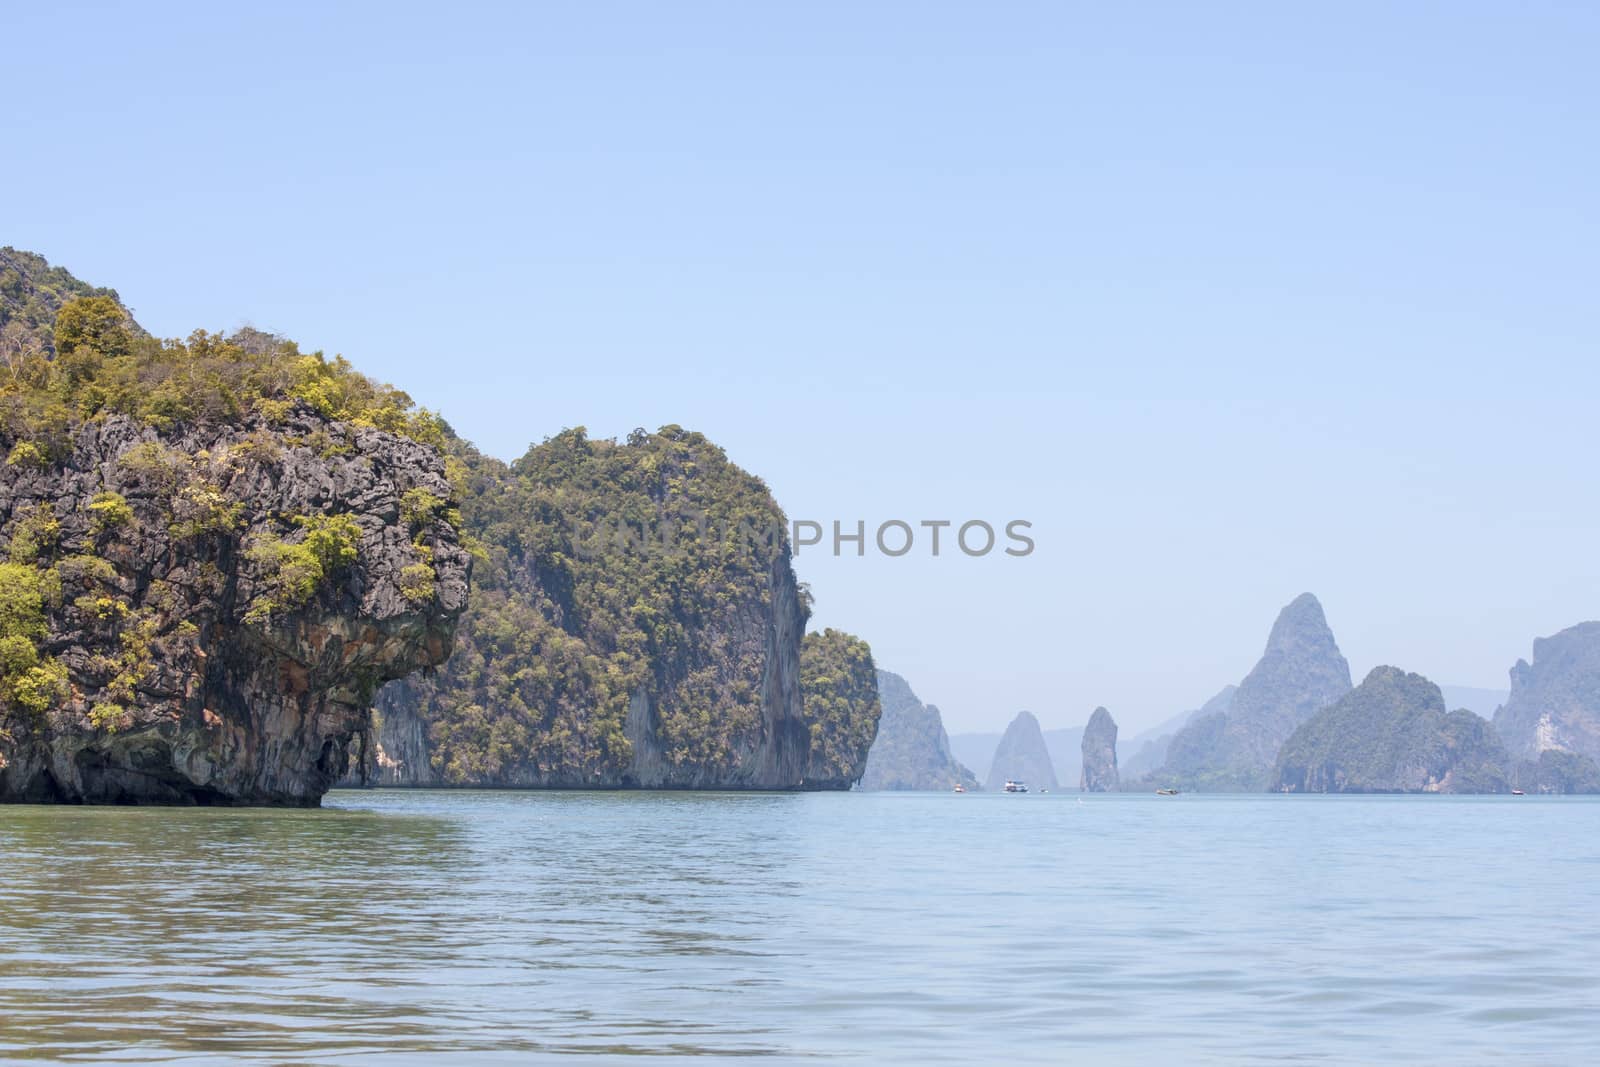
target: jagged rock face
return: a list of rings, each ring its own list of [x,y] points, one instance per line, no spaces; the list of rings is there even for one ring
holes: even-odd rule
[[[880,669],[877,674],[882,713],[877,734],[868,755],[865,772],[859,784],[861,790],[895,790],[950,791],[958,785],[970,791],[980,788],[975,775],[952,756],[939,709],[932,705],[924,705],[901,676]]]
[[[1494,723],[1514,759],[1535,762],[1543,751],[1573,752],[1600,762],[1600,620],[1577,624],[1550,637],[1535,639],[1532,664],[1520,659],[1510,672],[1511,691],[1506,703],[1495,714]]]
[[[1099,706],[1094,712],[1084,730],[1082,744],[1082,772],[1080,780],[1080,790],[1088,792],[1100,792],[1115,791],[1119,785],[1116,751],[1117,725],[1107,709]]]
[[[1178,733],[1170,744],[1164,775],[1195,789],[1259,791],[1270,782],[1278,751],[1296,727],[1352,690],[1348,664],[1340,652],[1317,599],[1306,592],[1285,607],[1274,624],[1263,657],[1240,684],[1227,712],[1199,717]]]
[[[414,677],[384,693],[367,771],[380,784],[537,788],[846,789],[862,771],[877,719],[875,699],[856,699],[875,686],[869,651],[836,674],[844,688],[818,687],[819,701],[809,711],[802,690],[802,643],[808,611],[792,570],[783,516],[764,484],[738,468],[705,437],[673,426],[618,442],[590,440],[581,430],[555,435],[509,466],[456,442],[452,450],[469,471],[462,509],[470,532],[483,543],[488,560],[475,570],[473,603],[457,632],[455,656],[432,678]],[[615,524],[629,522],[625,539]]]
[[[364,731],[377,685],[448,657],[455,620],[466,604],[469,558],[444,512],[452,493],[438,453],[403,436],[331,422],[298,404],[277,424],[252,416],[241,424],[196,424],[164,433],[119,415],[77,429],[69,458],[56,464],[0,466],[0,505],[8,554],[59,588],[45,596],[41,652],[65,667],[66,688],[46,711],[9,706],[0,715],[0,800],[314,805],[345,770],[350,741]],[[304,572],[285,567],[273,550],[302,544],[331,515],[351,551],[300,596],[284,592]],[[441,505],[402,524],[402,495],[422,489]],[[432,581],[419,584],[414,566],[423,549],[431,556]]]
[[[433,786],[439,784],[437,775],[428,758],[427,725],[418,712],[422,696],[417,687],[427,684],[420,674],[390,682],[379,690],[375,700],[370,730],[357,738],[357,752],[346,778],[338,784],[345,786]]]
[[[1277,762],[1274,789],[1285,792],[1413,793],[1418,792],[1473,793],[1506,791],[1506,753],[1489,723],[1468,711],[1447,712],[1439,688],[1424,677],[1386,666],[1375,668],[1359,687],[1297,728],[1284,745]]]
[[[701,655],[673,667],[684,675],[715,668],[720,657],[731,657],[759,679],[760,720],[734,738],[734,746],[718,764],[674,760],[661,741],[659,721],[650,693],[642,687],[631,694],[624,729],[630,752],[626,765],[609,767],[511,758],[495,772],[450,775],[433,756],[433,733],[442,714],[440,704],[453,696],[437,679],[418,674],[389,684],[379,693],[365,779],[353,772],[340,784],[394,786],[461,786],[554,789],[797,789],[805,787],[811,748],[810,725],[803,712],[799,650],[806,618],[787,559],[773,567],[766,589],[753,591],[748,601],[728,617],[706,628]],[[850,780],[814,788],[849,788]],[[662,681],[669,688],[676,673]]]
[[[1059,787],[1040,725],[1034,715],[1027,711],[1022,711],[1009,724],[995,753],[986,784],[988,790],[1001,791],[1008,780],[1025,782],[1032,791],[1044,789],[1055,790]]]

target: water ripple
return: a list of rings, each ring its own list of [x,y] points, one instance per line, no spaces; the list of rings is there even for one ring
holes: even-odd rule
[[[417,793],[336,793],[322,812],[0,808],[0,1056],[63,1061],[329,1063],[523,1060],[552,1055],[882,1060],[1154,1063],[1587,1062],[1600,1021],[1600,966],[1588,950],[1600,927],[1600,885],[1577,872],[1600,857],[1600,802],[1535,798],[1210,798],[813,795]]]

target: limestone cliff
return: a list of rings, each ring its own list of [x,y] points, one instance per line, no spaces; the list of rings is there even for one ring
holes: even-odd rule
[[[1439,688],[1422,676],[1385,666],[1375,668],[1357,688],[1298,727],[1282,748],[1276,764],[1274,789],[1284,792],[1404,793],[1425,792],[1460,793],[1503,792],[1509,788],[1505,778],[1506,752],[1488,722],[1468,711],[1447,712]]]
[[[876,670],[868,643],[852,635],[831,628],[804,636],[801,654],[802,707],[809,739],[809,752],[800,787],[809,790],[847,790],[860,781],[879,728],[881,709]]]
[[[1299,725],[1352,689],[1348,664],[1340,652],[1317,599],[1306,592],[1284,607],[1272,628],[1264,654],[1235,692],[1228,710],[1197,717],[1176,734],[1168,746],[1166,765],[1157,776],[1189,789],[1221,791],[1258,791],[1270,784],[1278,750]]]
[[[1535,639],[1532,664],[1520,659],[1510,672],[1511,690],[1506,703],[1495,713],[1494,723],[1514,760],[1535,762],[1543,751],[1571,752],[1600,762],[1600,620],[1577,624],[1550,637]]]
[[[35,648],[16,650],[36,665],[20,676],[0,717],[0,799],[31,801],[314,804],[345,769],[348,746],[364,731],[373,692],[382,682],[447,658],[454,620],[465,605],[468,559],[443,511],[451,493],[438,453],[401,435],[338,423],[298,404],[274,422],[255,415],[233,423],[202,421],[161,431],[127,416],[114,416],[79,426],[61,456],[0,466],[0,501],[8,583],[37,615]],[[440,507],[402,524],[402,499],[413,489],[432,495]],[[424,587],[408,583],[420,549],[430,555],[431,578]]]
[[[624,442],[592,440],[580,429],[555,435],[509,466],[453,441],[453,460],[463,467],[465,522],[487,558],[476,572],[472,605],[458,629],[456,655],[432,678],[415,676],[383,693],[367,772],[377,784],[552,788],[845,789],[860,774],[877,712],[824,722],[818,756],[801,688],[801,647],[808,607],[792,571],[783,516],[765,487],[701,435],[670,425],[653,434],[638,430]]]
[[[345,769],[350,744],[365,731],[373,692],[383,681],[444,661],[466,596],[469,558],[459,543],[452,488],[437,450],[440,422],[400,392],[356,373],[344,359],[303,353],[290,341],[251,330],[161,342],[140,328],[112,290],[93,288],[35,254],[0,248],[0,586],[0,801],[312,805]]]
[[[1083,731],[1080,789],[1086,792],[1100,792],[1115,791],[1119,785],[1116,749],[1117,725],[1106,707],[1097,707]]]
[[[1025,782],[1032,791],[1055,790],[1059,788],[1054,769],[1042,731],[1036,717],[1028,711],[1021,711],[1009,724],[994,755],[986,784],[988,790],[1001,791],[1008,780]]]
[[[952,756],[949,742],[938,707],[922,704],[903,677],[880,669],[877,674],[882,710],[877,736],[870,749],[860,788],[864,790],[918,790],[947,792],[958,786],[971,791],[980,788],[975,775]]]

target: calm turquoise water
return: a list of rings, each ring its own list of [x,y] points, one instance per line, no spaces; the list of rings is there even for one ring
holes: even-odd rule
[[[818,1057],[865,1061],[1163,1063],[1594,1062],[1600,1031],[1600,802],[1559,798],[1422,798],[464,793],[341,792],[321,811],[0,808],[0,1055],[73,1059],[356,1063],[369,1058],[522,1062],[539,1053]]]

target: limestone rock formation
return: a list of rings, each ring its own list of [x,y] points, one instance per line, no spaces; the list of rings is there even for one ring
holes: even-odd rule
[[[953,757],[938,707],[921,703],[902,676],[879,669],[877,673],[882,712],[877,735],[869,752],[865,772],[859,784],[861,790],[899,790],[950,791],[958,785],[967,790],[977,790],[979,784],[972,772]]]
[[[1600,763],[1600,621],[1584,622],[1534,642],[1532,663],[1520,659],[1511,671],[1511,692],[1505,704],[1495,713],[1494,723],[1514,760],[1536,762],[1544,751],[1572,752]]]
[[[1171,740],[1162,777],[1191,790],[1258,792],[1270,783],[1278,751],[1297,726],[1350,691],[1351,685],[1348,663],[1340,652],[1317,599],[1306,592],[1285,607],[1274,624],[1263,656],[1240,684],[1227,711],[1196,717]]]
[[[357,751],[345,778],[338,784],[345,787],[374,786],[434,786],[439,784],[437,773],[428,757],[428,725],[419,714],[422,695],[418,688],[427,684],[422,674],[392,681],[380,689],[375,698],[370,728],[358,740]]]
[[[808,758],[799,787],[808,790],[848,790],[861,779],[879,727],[881,709],[876,670],[868,643],[854,636],[828,627],[820,633],[806,633],[801,650],[802,707],[810,743]]]
[[[1001,791],[1008,780],[1025,782],[1031,791],[1056,790],[1059,786],[1039,722],[1031,712],[1021,711],[1011,722],[1004,733],[994,756],[985,786],[988,790]]]
[[[335,422],[296,402],[277,419],[199,420],[161,431],[121,414],[83,423],[71,434],[69,450],[0,466],[0,501],[8,597],[19,597],[37,646],[14,651],[36,665],[7,679],[11,698],[0,713],[0,800],[313,805],[346,768],[347,750],[365,730],[374,689],[386,680],[445,661],[456,618],[465,606],[469,560],[447,515],[452,491],[437,451],[391,432]],[[402,521],[403,500],[436,503]],[[429,557],[427,581],[420,581],[419,552]]]
[[[1116,749],[1117,724],[1104,706],[1096,708],[1083,731],[1080,789],[1086,792],[1100,792],[1115,791],[1119,785]]]
[[[1468,711],[1447,712],[1439,688],[1422,676],[1385,666],[1375,668],[1357,688],[1298,727],[1282,748],[1277,761],[1274,789],[1285,792],[1407,793],[1426,792],[1459,793],[1503,792],[1509,789],[1505,779],[1506,752],[1488,722]]]
[[[843,789],[860,775],[877,717],[866,702],[846,701],[807,711],[802,691],[802,640],[809,609],[792,570],[783,516],[764,484],[730,462],[723,451],[700,434],[669,425],[654,433],[638,430],[624,442],[590,439],[581,429],[564,431],[507,465],[454,440],[450,449],[470,488],[462,506],[468,531],[482,543],[488,559],[476,569],[472,604],[458,629],[455,656],[431,677],[415,676],[383,693],[367,771],[378,784],[536,788]],[[823,747],[813,756],[814,725]]]

